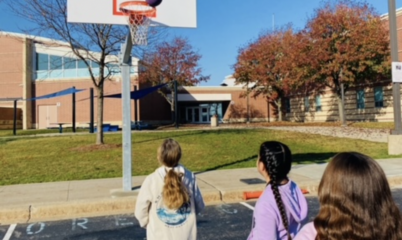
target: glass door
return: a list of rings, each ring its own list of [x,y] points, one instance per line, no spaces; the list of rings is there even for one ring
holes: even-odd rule
[[[186,121],[192,123],[204,123],[209,122],[209,115],[208,108],[206,107],[187,107],[186,110]]]
[[[201,117],[200,122],[205,123],[206,123],[210,122],[209,109],[208,107],[200,107]]]
[[[194,115],[193,108],[189,107],[187,108],[186,109],[186,121],[191,123],[194,122]]]

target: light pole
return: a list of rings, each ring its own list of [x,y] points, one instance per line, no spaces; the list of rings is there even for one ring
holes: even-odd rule
[[[398,62],[398,50],[397,35],[396,12],[395,0],[388,0],[388,5],[389,11],[388,16],[390,32],[391,55],[392,62]],[[391,135],[402,135],[401,120],[401,115],[400,92],[400,82],[393,82],[393,99],[394,121],[395,129],[391,131]]]
[[[247,91],[246,89],[247,93],[247,97],[246,95],[247,99],[247,124],[251,123],[250,122],[250,114],[249,99],[249,81],[247,81]]]

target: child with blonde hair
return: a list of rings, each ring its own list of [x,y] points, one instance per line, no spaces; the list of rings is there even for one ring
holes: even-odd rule
[[[140,226],[146,228],[147,234],[147,240],[195,240],[197,237],[196,216],[204,207],[204,202],[197,184],[194,174],[179,163],[181,156],[181,149],[179,143],[172,139],[166,139],[159,148],[157,154],[159,162],[162,166],[157,169],[151,174],[147,176],[142,185],[137,198],[135,209],[135,217],[139,220]]]

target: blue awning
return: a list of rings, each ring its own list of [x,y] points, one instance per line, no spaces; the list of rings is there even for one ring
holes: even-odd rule
[[[130,94],[130,98],[136,100],[144,97],[150,93],[151,93],[166,85],[167,84],[162,84],[160,85],[159,85],[143,89],[136,91],[131,91]],[[122,94],[120,92],[119,94],[115,94],[103,96],[106,98],[122,98]]]
[[[42,96],[37,97],[29,99],[22,99],[20,100],[27,101],[31,101],[45,99],[53,98],[71,94],[80,92],[86,90],[84,89],[80,89],[71,88],[63,90],[62,91],[49,94]]]

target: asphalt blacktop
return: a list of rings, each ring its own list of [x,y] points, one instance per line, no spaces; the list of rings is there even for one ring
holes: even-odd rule
[[[133,191],[122,191],[122,178],[72,181],[32,184],[27,184],[4,186],[0,186],[0,225],[66,219],[120,214],[133,213],[137,195],[142,182],[146,176],[136,176],[132,178]],[[246,192],[263,190],[266,184],[255,168],[245,168],[229,170],[218,170],[196,173],[198,184],[206,204],[215,204],[244,201],[243,194]],[[295,165],[292,169],[289,177],[299,185],[302,189],[306,190],[312,195],[316,194],[319,182],[327,164],[310,164],[308,165]],[[402,158],[395,159],[377,160],[387,175],[391,187],[397,187],[402,186]]]

